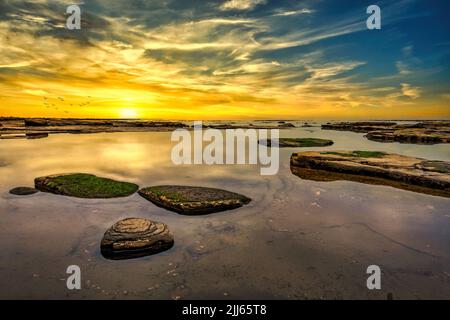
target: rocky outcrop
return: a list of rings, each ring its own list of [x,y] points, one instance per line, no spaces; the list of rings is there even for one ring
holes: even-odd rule
[[[291,172],[300,177],[306,179],[320,181],[325,181],[346,180],[372,184],[389,185],[397,188],[446,197],[450,197],[450,166],[449,162],[441,161],[431,161],[423,159],[404,156],[396,154],[389,154],[381,152],[365,151],[333,151],[331,152],[306,152],[294,153],[291,157]]]
[[[117,222],[106,231],[101,241],[101,253],[106,258],[115,260],[141,257],[158,253],[170,249],[174,243],[174,239],[166,224],[139,218],[127,218]]]
[[[333,145],[333,141],[325,139],[311,138],[279,138],[278,143],[278,147],[282,148],[293,147],[322,147],[329,146]],[[267,146],[270,147],[273,145],[272,140],[268,139],[270,140],[259,140],[259,143]]]
[[[388,130],[376,131],[372,131],[368,133],[365,137],[370,140],[380,142],[395,142],[417,144],[427,144],[450,143],[450,126],[446,127],[434,129],[418,128],[411,128]]]
[[[359,132],[366,133],[375,130],[379,130],[388,128],[396,126],[398,124],[395,122],[380,122],[376,121],[372,122],[368,121],[362,122],[344,122],[330,123],[324,124],[320,127],[325,130],[335,130],[346,131]]]
[[[40,177],[35,179],[35,188],[41,191],[60,195],[84,198],[108,198],[125,197],[134,193],[138,190],[138,186],[132,183],[116,181],[111,179],[98,177],[94,175],[81,173],[74,173],[72,174],[63,174]]]
[[[296,126],[291,123],[281,123],[283,124],[279,124],[278,127],[281,128],[293,128]]]
[[[450,122],[446,121],[425,121],[411,124],[398,124],[394,122],[348,122],[330,123],[322,125],[322,129],[327,130],[337,130],[358,132],[367,133],[365,137],[370,140],[380,142],[394,142],[420,144],[450,143]]]
[[[237,208],[249,203],[251,199],[239,194],[219,189],[191,186],[184,186],[169,185],[165,186],[157,186],[140,189],[139,194],[146,199],[158,206],[185,215],[197,215],[208,214]]]
[[[115,132],[163,132],[172,131],[177,128],[185,128],[192,131],[193,126],[182,122],[172,121],[123,120],[103,119],[80,119],[54,118],[50,119],[46,118],[32,118],[28,119],[0,117],[0,139],[24,139],[43,138],[48,135],[64,133],[77,134],[82,134],[101,133],[106,132],[110,133]],[[268,125],[248,123],[221,122],[214,124],[205,124],[202,128],[229,129],[288,129],[294,125],[284,123],[284,127],[272,124]]]

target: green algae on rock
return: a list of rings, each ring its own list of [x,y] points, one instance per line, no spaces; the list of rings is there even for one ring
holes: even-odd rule
[[[200,215],[223,211],[237,208],[249,203],[251,199],[239,194],[220,189],[192,186],[187,186],[167,185],[165,186],[156,186],[144,188],[139,190],[139,194],[146,199],[158,206],[185,215]]]
[[[345,180],[378,185],[387,185],[401,189],[445,197],[450,197],[450,163],[445,161],[431,161],[424,159],[375,151],[349,151],[315,152],[311,151],[292,154],[290,162],[292,173],[303,179],[319,181],[328,181]]]
[[[125,182],[121,182],[106,178],[98,177],[92,174],[76,173],[71,174],[63,174],[40,177],[35,179],[35,188],[41,191],[61,195],[82,198],[107,198],[126,197],[136,192],[139,188],[136,184]]]
[[[166,224],[145,219],[139,218],[127,218],[117,222],[105,232],[101,242],[101,253],[105,258],[114,260],[136,258],[159,253],[169,249],[174,245],[174,239]]]
[[[331,140],[315,138],[279,138],[279,140],[278,147],[282,148],[287,147],[320,147],[329,146],[333,145],[334,142]],[[272,146],[272,140],[268,139],[270,140],[259,140],[259,143],[267,146],[270,147]]]

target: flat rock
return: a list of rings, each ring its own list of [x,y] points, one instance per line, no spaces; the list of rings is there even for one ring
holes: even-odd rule
[[[106,258],[115,260],[141,257],[158,253],[170,249],[174,243],[174,239],[166,224],[145,219],[139,218],[127,218],[117,222],[106,231],[101,242],[101,253]]]
[[[278,125],[278,127],[283,128],[293,128],[296,126],[291,123],[282,123]]]
[[[445,161],[432,161],[424,159],[373,151],[345,151],[317,152],[302,152],[293,154],[290,161],[292,173],[304,179],[319,181],[327,181],[346,180],[379,185],[387,185],[402,189],[439,196],[450,197],[450,163]]]
[[[15,195],[31,195],[36,193],[40,191],[34,188],[28,187],[17,187],[10,190],[9,193]]]
[[[35,179],[35,188],[41,191],[60,195],[84,198],[108,198],[125,197],[134,193],[138,190],[138,186],[132,183],[115,181],[111,179],[98,177],[94,175],[81,173],[72,173],[70,174],[63,174],[40,177]]]
[[[288,147],[320,147],[329,146],[333,145],[333,141],[325,139],[311,138],[279,138],[278,146],[281,148]],[[272,146],[272,140],[268,139],[270,140],[259,140],[259,144],[260,143],[269,147]]]
[[[380,142],[395,142],[417,144],[427,144],[450,143],[450,121],[423,121],[423,122],[400,124],[393,122],[347,122],[329,123],[322,125],[322,129],[327,130],[336,130],[366,133],[365,137],[370,140]]]
[[[380,130],[393,127],[398,124],[395,122],[368,121],[363,121],[361,122],[344,122],[328,123],[321,126],[322,129],[327,130],[336,130],[345,131],[360,132],[365,133],[376,130]]]
[[[251,199],[239,194],[219,189],[191,186],[185,186],[168,185],[164,186],[156,186],[140,189],[139,194],[156,205],[175,212],[186,215],[200,215],[223,211],[237,208],[249,203]]]

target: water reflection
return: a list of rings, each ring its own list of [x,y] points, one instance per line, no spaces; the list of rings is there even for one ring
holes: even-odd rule
[[[384,298],[388,292],[394,293],[394,298],[450,298],[450,224],[449,199],[378,186],[341,181],[327,183],[302,180],[290,173],[289,157],[296,149],[280,149],[280,172],[274,176],[261,176],[259,167],[254,165],[174,166],[170,159],[171,146],[170,133],[109,133],[88,135],[52,135],[45,139],[33,140],[3,140],[0,144],[0,298],[141,298],[168,299],[178,296],[185,298]],[[181,216],[157,207],[137,195],[126,198],[105,200],[68,198],[44,193],[23,197],[9,195],[7,190],[20,185],[32,185],[34,177],[63,172],[82,172],[133,182],[141,186],[169,184],[198,185],[225,189],[243,194],[253,199],[249,205],[239,209],[200,217]],[[127,261],[109,261],[101,257],[99,244],[104,232],[115,222],[126,217],[142,217],[167,223],[175,236],[175,245],[171,250],[154,256]],[[281,131],[281,137],[314,137],[334,140],[335,145],[325,148],[308,148],[312,150],[334,149],[377,150],[437,160],[450,160],[450,147],[446,145],[426,145],[386,144],[369,141],[357,133],[320,130],[315,127]],[[383,271],[383,289],[374,293],[365,289],[365,270],[369,264],[379,264]],[[83,290],[69,293],[65,287],[65,268],[71,264],[80,265],[83,277]]]

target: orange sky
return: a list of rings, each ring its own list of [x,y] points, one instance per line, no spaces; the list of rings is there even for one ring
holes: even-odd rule
[[[386,73],[377,73],[375,62],[367,57],[337,56],[328,53],[341,43],[338,37],[366,32],[361,25],[348,18],[330,24],[330,30],[297,23],[295,31],[291,26],[283,37],[261,36],[289,19],[309,19],[314,22],[320,11],[313,8],[292,10],[276,8],[256,17],[252,14],[266,2],[236,1],[211,9],[210,15],[171,20],[170,16],[163,22],[153,25],[144,25],[127,16],[111,18],[107,11],[83,9],[82,30],[72,31],[65,29],[65,18],[57,6],[48,1],[42,0],[33,12],[21,7],[20,2],[12,1],[17,7],[9,7],[0,21],[0,116],[40,117],[126,118],[173,119],[282,119],[390,119],[449,118],[450,94],[446,84],[439,82],[428,84],[415,83],[415,79],[425,79],[441,71],[419,63],[413,45],[406,43],[398,48],[397,58],[386,61]],[[332,45],[321,45],[324,39],[336,40]],[[285,53],[287,48],[298,51]]]

